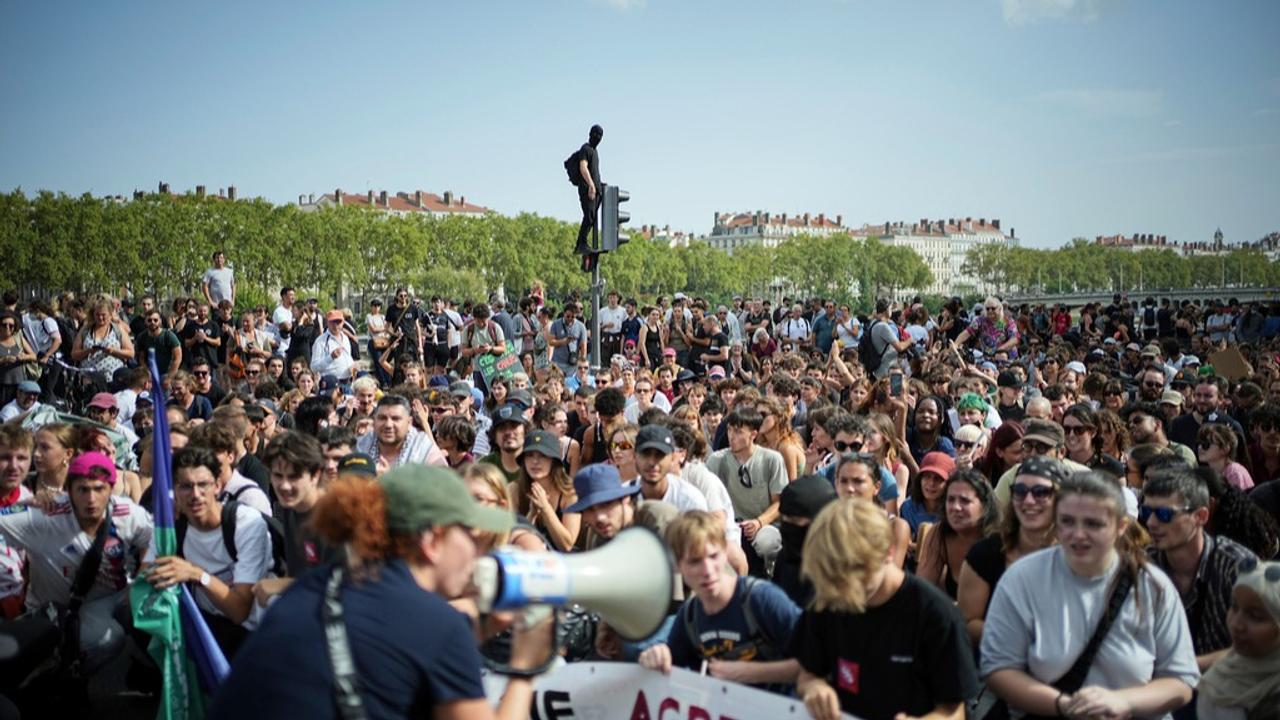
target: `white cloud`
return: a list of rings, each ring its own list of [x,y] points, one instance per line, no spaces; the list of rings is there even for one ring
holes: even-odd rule
[[[1159,114],[1163,108],[1163,95],[1161,91],[1147,90],[1073,89],[1052,91],[1041,93],[1034,98],[1039,102],[1055,106],[1067,111],[1099,117],[1149,117]]]
[[[1061,21],[1068,20],[1088,23],[1097,20],[1104,6],[1116,2],[1116,0],[1002,0],[1004,19],[1010,25],[1017,26],[1045,21]]]
[[[591,0],[596,4],[604,5],[619,11],[626,12],[626,11],[643,9],[647,5],[647,0]]]

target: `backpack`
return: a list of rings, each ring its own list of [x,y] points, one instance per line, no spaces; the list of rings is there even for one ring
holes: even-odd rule
[[[859,341],[858,350],[860,364],[866,373],[873,374],[879,369],[884,355],[887,349],[887,345],[878,351],[876,350],[872,332],[877,325],[885,321],[875,320],[866,327]]]
[[[271,562],[268,570],[277,577],[288,577],[285,555],[286,540],[283,525],[278,518],[256,511],[262,516],[267,526],[271,548]],[[236,513],[240,503],[233,499],[223,503],[220,528],[224,547],[233,563],[238,562],[238,553],[235,545]],[[180,516],[175,519],[175,527],[178,555],[183,556],[184,542],[189,523],[185,516]],[[249,488],[245,486],[232,497],[237,497]]]
[[[1149,328],[1154,328],[1157,324],[1157,314],[1154,306],[1147,306],[1143,313],[1143,326]]]
[[[756,660],[768,661],[785,657],[763,632],[757,621],[751,603],[751,595],[763,581],[759,578],[748,575],[745,579],[745,590],[742,605],[747,627],[746,637],[744,643],[751,643],[757,650]],[[700,646],[697,630],[694,623],[694,600],[690,599],[680,611],[688,639],[695,648]]]
[[[581,149],[577,149],[564,162],[564,167],[568,177],[570,184],[576,187],[582,185],[582,179],[580,171]]]

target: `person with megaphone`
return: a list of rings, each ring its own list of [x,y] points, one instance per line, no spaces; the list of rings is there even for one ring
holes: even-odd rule
[[[785,654],[801,611],[781,589],[764,579],[734,575],[727,561],[727,545],[722,524],[716,516],[704,511],[689,511],[667,526],[666,541],[676,558],[679,573],[694,595],[681,606],[665,642],[652,646],[639,655],[640,665],[669,674],[673,665],[695,670],[705,662],[707,671],[714,677],[781,692],[796,680],[801,666]]]
[[[471,585],[478,550],[472,531],[506,532],[515,525],[511,511],[478,505],[453,470],[406,463],[374,480],[351,475],[337,479],[313,509],[314,528],[329,543],[348,546],[349,562],[321,568],[298,579],[274,605],[240,651],[228,677],[214,695],[210,720],[298,717],[307,719],[438,717],[477,719],[527,717],[533,696],[531,679],[519,673],[543,667],[553,652],[552,623],[515,627],[509,668],[513,673],[496,712],[485,698],[480,675],[482,661],[468,619],[448,606],[448,600],[462,595]]]

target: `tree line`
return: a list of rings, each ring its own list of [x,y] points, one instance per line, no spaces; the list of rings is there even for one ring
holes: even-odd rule
[[[1280,287],[1280,262],[1269,261],[1261,251],[1253,249],[1237,249],[1220,256],[1201,255],[1185,256],[1170,248],[1136,251],[1104,246],[1083,238],[1076,238],[1066,246],[1053,250],[1003,246],[992,244],[975,247],[966,257],[964,271],[994,286],[999,293],[1047,294],[1099,291],[1138,293],[1174,289],[1232,287]]]
[[[47,296],[61,291],[155,293],[162,298],[198,294],[200,281],[214,251],[224,250],[237,275],[239,305],[273,304],[281,286],[293,286],[332,300],[345,295],[384,296],[398,286],[456,298],[480,298],[499,286],[515,295],[540,281],[553,298],[587,292],[590,277],[579,270],[579,258],[572,253],[577,225],[528,213],[510,217],[491,213],[480,216],[398,216],[362,207],[344,206],[305,211],[293,205],[274,205],[264,200],[150,194],[129,201],[41,191],[30,197],[19,189],[0,195],[0,286]],[[682,291],[725,303],[734,295],[782,293],[832,297],[868,306],[876,294],[932,282],[928,269],[913,251],[846,236],[792,238],[775,248],[749,247],[730,256],[701,242],[678,248],[633,234],[630,241],[606,257],[601,268],[607,287],[628,296],[647,298]]]

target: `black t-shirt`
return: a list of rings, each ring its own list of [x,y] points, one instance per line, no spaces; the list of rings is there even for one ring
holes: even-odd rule
[[[196,394],[200,395],[206,398],[212,406],[217,407],[227,395],[226,391],[215,383],[211,383],[209,391],[205,392],[197,392]]]
[[[579,154],[579,162],[583,159],[587,160],[589,174],[597,190],[599,190],[601,183],[599,167],[599,158],[598,151],[588,143],[584,143],[580,149]],[[585,193],[586,186],[582,185],[584,191]]]
[[[219,367],[218,350],[207,342],[196,342],[190,346],[186,346],[187,341],[194,338],[198,330],[203,330],[208,339],[215,340],[221,339],[221,333],[219,323],[213,318],[209,318],[203,325],[193,319],[188,321],[182,331],[181,336],[184,346],[184,365],[189,369],[196,358],[206,359],[212,368]]]
[[[269,469],[261,460],[251,453],[246,453],[237,464],[236,470],[243,476],[254,481],[270,496],[274,498],[271,490]]]
[[[1005,422],[1014,421],[1022,422],[1026,415],[1024,406],[1014,404],[1013,406],[998,405],[997,408],[1001,420]]]
[[[991,599],[994,595],[996,585],[1006,569],[1006,557],[1002,547],[1003,541],[999,535],[993,535],[984,538],[973,545],[966,556],[965,561],[976,574],[988,584],[990,591],[987,602],[988,608]]]
[[[710,344],[703,352],[713,355],[718,354],[721,350],[729,345],[729,340],[728,335],[722,331],[711,336],[710,340]],[[711,368],[717,366],[728,371],[728,360],[723,361],[713,361],[708,363],[705,369],[709,372]]]
[[[346,629],[365,707],[370,718],[432,718],[434,706],[460,700],[485,698],[480,678],[481,660],[469,622],[440,596],[420,588],[402,561],[392,561],[361,582],[347,581],[341,594]],[[208,717],[212,720],[247,720],[291,717],[326,720],[339,718],[321,611],[328,565],[300,577],[269,609],[260,625],[242,647],[227,679],[216,691]]]
[[[288,350],[286,354],[286,364],[290,364],[294,358],[303,358],[309,366],[312,345],[320,333],[312,323],[296,323],[293,329]]]
[[[277,514],[283,526],[286,546],[285,553],[289,574],[294,577],[299,577],[319,565],[324,565],[344,561],[344,555],[341,549],[326,542],[313,531],[308,523],[310,513],[299,513],[289,509],[280,508]]]
[[[439,314],[429,313],[426,318],[426,324],[431,327],[430,336],[423,339],[429,344],[444,345],[448,344],[448,335],[449,329],[453,322],[446,311]]]
[[[962,702],[977,696],[979,687],[972,651],[963,620],[951,600],[932,585],[908,574],[897,592],[884,604],[860,614],[842,612],[806,610],[797,625],[789,654],[808,672],[826,680],[838,694],[842,711],[870,720],[891,720],[899,711],[918,717],[934,710],[938,704]]]
[[[386,320],[388,327],[397,329],[404,333],[404,345],[411,347],[416,347],[418,335],[418,323],[422,320],[419,308],[411,304],[402,308],[393,303],[386,313]]]

